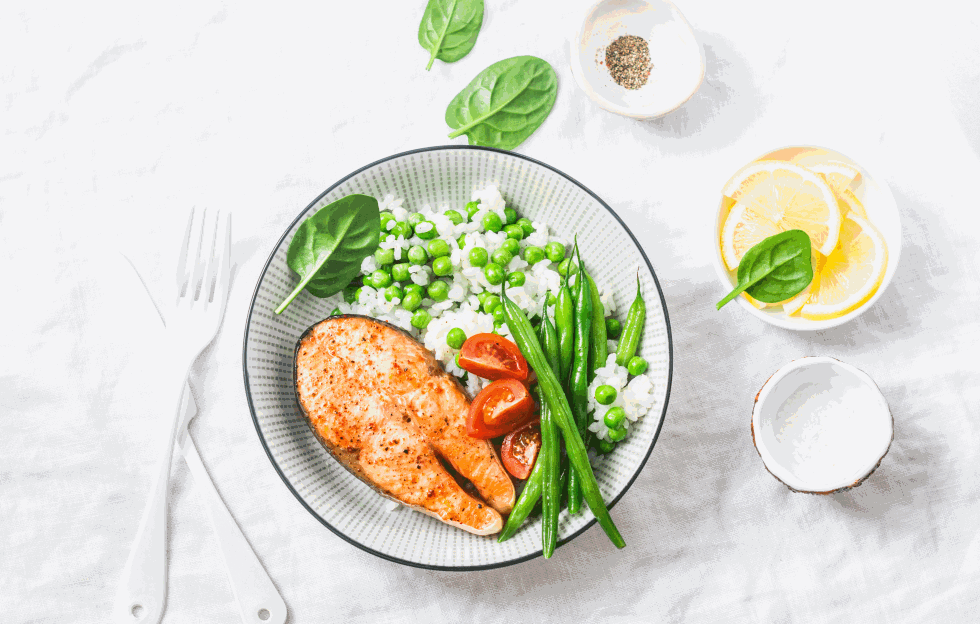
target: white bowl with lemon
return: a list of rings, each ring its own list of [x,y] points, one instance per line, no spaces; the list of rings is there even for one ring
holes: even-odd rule
[[[723,188],[714,230],[713,257],[717,274],[727,292],[738,285],[736,274],[740,260],[750,248],[770,236],[792,229],[801,229],[809,235],[812,249],[813,280],[802,292],[786,300],[774,303],[763,303],[744,293],[738,297],[738,303],[752,315],[779,327],[797,330],[819,330],[831,328],[853,319],[871,307],[886,289],[898,266],[902,240],[901,221],[895,200],[887,185],[877,180],[862,166],[841,153],[821,147],[806,146],[781,148],[763,155],[739,170]]]

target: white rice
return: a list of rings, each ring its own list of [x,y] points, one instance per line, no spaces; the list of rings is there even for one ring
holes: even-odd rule
[[[637,376],[627,382],[629,375],[627,368],[616,365],[616,355],[612,350],[615,345],[610,340],[610,351],[605,366],[595,370],[596,376],[588,389],[588,407],[593,413],[593,421],[588,427],[600,440],[609,440],[609,429],[603,421],[606,412],[613,407],[622,407],[626,415],[623,425],[628,431],[637,420],[650,411],[654,404],[653,385],[649,377],[645,374]],[[601,405],[595,399],[596,389],[602,385],[609,385],[617,391],[616,399],[609,405]]]

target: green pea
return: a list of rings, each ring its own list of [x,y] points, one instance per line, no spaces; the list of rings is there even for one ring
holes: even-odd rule
[[[595,400],[602,405],[609,405],[617,398],[617,392],[615,388],[609,385],[601,385],[595,389]]]
[[[430,298],[438,302],[445,301],[448,297],[448,292],[449,288],[447,282],[440,280],[435,280],[427,286],[427,293]]]
[[[424,290],[422,286],[414,283],[404,285],[403,289],[406,294],[413,293],[419,294],[420,300],[424,294]]]
[[[448,210],[443,214],[455,225],[459,225],[465,221],[461,213],[455,210]]]
[[[336,307],[331,311],[330,315],[332,316],[336,316],[341,314],[340,308]]]
[[[386,225],[389,221],[396,221],[396,220],[392,213],[388,211],[382,211],[379,215],[381,230],[383,231],[387,230]]]
[[[501,306],[501,301],[499,297],[491,294],[487,296],[481,305],[482,309],[484,313],[492,313],[496,308]]]
[[[639,356],[634,356],[628,361],[627,368],[628,372],[632,375],[641,375],[647,370],[648,364],[646,360]]]
[[[607,454],[611,452],[615,447],[615,443],[609,440],[599,440],[598,445],[599,452],[603,454]]]
[[[439,239],[431,240],[427,245],[429,254],[433,257],[449,256],[451,252],[450,246],[446,241]]]
[[[605,318],[607,337],[614,340],[620,336],[622,329],[621,323],[616,319],[611,317]]]
[[[545,254],[544,250],[536,246],[527,246],[523,252],[523,258],[528,264],[533,265],[541,261],[545,258]]]
[[[507,277],[507,281],[510,286],[518,287],[524,285],[526,281],[526,277],[524,273],[520,271],[516,271],[508,274]]]
[[[420,213],[410,213],[407,219],[408,222],[413,228],[421,223],[425,221],[425,217]]]
[[[491,255],[491,261],[503,267],[504,267],[513,259],[513,255],[505,249],[501,248],[494,251]]]
[[[378,290],[385,288],[392,284],[392,277],[390,273],[383,269],[378,269],[369,276],[370,284],[373,287]]]
[[[460,362],[460,353],[457,353],[455,356],[455,360],[456,366],[462,368]]]
[[[524,232],[525,237],[535,232],[535,230],[530,220],[526,218],[521,218],[515,223],[520,226]]]
[[[505,216],[505,220],[506,224],[515,224],[518,220],[518,216],[516,210],[508,207],[504,209]]]
[[[453,270],[452,262],[449,257],[443,256],[434,259],[432,266],[433,272],[438,276],[447,276],[451,274]]]
[[[403,262],[392,265],[391,271],[394,281],[401,282],[409,280],[410,278],[409,264]]]
[[[488,261],[488,254],[486,249],[482,247],[475,247],[469,251],[469,259],[472,266],[477,267],[485,267]]]
[[[616,428],[615,429],[611,428],[608,433],[610,440],[614,442],[618,442],[624,439],[627,435],[627,431],[624,427]]]
[[[482,225],[485,231],[499,232],[503,226],[501,218],[495,212],[489,212],[482,218]]]
[[[356,294],[359,289],[355,286],[351,285],[347,285],[343,290],[343,297],[346,303],[353,304],[356,300]]]
[[[413,233],[412,226],[408,223],[404,221],[397,221],[395,226],[388,232],[397,239],[400,236],[407,239],[411,237]]]
[[[503,241],[500,248],[505,250],[510,253],[512,257],[518,256],[520,251],[520,246],[518,242],[514,239],[508,238]]]
[[[374,254],[375,260],[379,266],[384,266],[394,264],[394,249],[377,249]]]
[[[617,406],[609,409],[605,414],[602,421],[611,429],[615,429],[621,426],[626,416],[625,411],[622,407]]]
[[[508,238],[513,240],[518,241],[524,238],[524,231],[520,226],[515,224],[505,226],[504,231]]]
[[[482,307],[483,304],[492,294],[487,291],[483,291],[476,295],[479,303]]]
[[[411,325],[419,329],[425,329],[432,319],[430,313],[423,309],[417,309],[414,313],[411,319]]]
[[[548,259],[552,262],[560,262],[564,259],[566,251],[564,245],[558,242],[553,242],[546,243],[545,250]]]
[[[464,331],[459,328],[452,328],[447,335],[447,345],[452,348],[457,349],[462,347],[467,337]]]
[[[493,333],[500,335],[499,334],[498,330],[505,325],[505,321],[496,321],[495,319],[494,324],[494,329]]]
[[[408,250],[408,259],[411,264],[416,265],[424,265],[428,260],[428,254],[423,246],[415,245]]]
[[[437,229],[433,223],[425,221],[424,223],[427,223],[433,227],[425,231],[418,231],[420,228],[416,228],[415,235],[424,240],[431,240],[436,238],[439,234]]]
[[[473,216],[479,211],[479,200],[475,200],[467,203],[464,207],[467,213],[469,220],[472,220]]]
[[[392,238],[389,232],[383,230],[379,234],[379,242],[384,242],[390,238]]]
[[[354,302],[359,301],[361,295],[363,291],[363,287],[359,287],[355,290],[354,295]]]
[[[505,310],[503,305],[498,305],[492,312],[495,327],[504,325],[502,324],[506,322],[506,315]]]
[[[406,310],[411,312],[416,310],[420,307],[422,299],[422,295],[417,292],[411,291],[413,292],[406,292],[401,301],[401,307]]]
[[[391,285],[385,289],[384,294],[385,299],[390,302],[394,299],[403,299],[405,293],[402,288],[396,285]]]
[[[465,247],[465,242],[466,236],[465,232],[458,237],[457,242],[459,248],[462,249]]]
[[[484,273],[487,280],[491,285],[499,285],[503,280],[503,269],[499,264],[492,262],[484,266]]]
[[[559,263],[558,269],[558,273],[562,276],[566,276],[569,272],[573,275],[577,274],[579,268],[577,263],[571,262],[572,258],[567,258]]]

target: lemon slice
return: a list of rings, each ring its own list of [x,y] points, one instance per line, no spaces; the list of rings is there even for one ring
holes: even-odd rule
[[[841,222],[841,212],[832,190],[820,176],[797,165],[779,161],[757,161],[740,170],[723,189],[723,194],[736,201],[723,227],[721,243],[723,256],[728,269],[734,270],[742,257],[750,248],[769,236],[792,229],[801,229],[809,235],[814,249],[827,256],[836,246]]]
[[[801,165],[812,171],[820,175],[828,184],[838,197],[861,175],[860,171],[852,165],[841,162],[822,162],[824,163],[807,164]]]
[[[847,214],[850,211],[867,220],[867,214],[863,205],[854,193],[850,189],[844,188],[838,195],[838,204],[842,212],[842,216]]]
[[[844,218],[840,231],[840,240],[837,248],[828,256],[820,273],[819,284],[799,313],[808,320],[824,320],[837,318],[859,307],[872,297],[883,281],[887,265],[887,250],[885,241],[879,232],[864,218],[852,211]]]
[[[814,274],[811,283],[802,291],[799,294],[783,303],[783,309],[786,314],[791,315],[797,314],[810,299],[812,293],[817,292],[819,288],[820,273],[826,258],[820,254],[813,252],[811,260]]]

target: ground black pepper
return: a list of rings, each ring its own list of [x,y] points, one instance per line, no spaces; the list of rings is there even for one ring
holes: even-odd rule
[[[605,59],[605,64],[615,82],[626,89],[635,90],[646,84],[652,68],[649,52],[649,46],[645,39],[631,35],[622,35],[615,40],[606,48]]]

